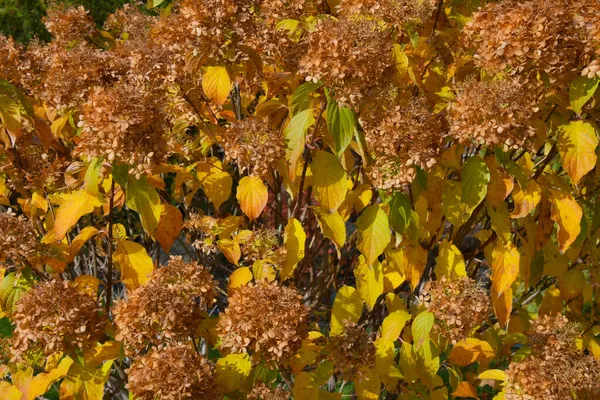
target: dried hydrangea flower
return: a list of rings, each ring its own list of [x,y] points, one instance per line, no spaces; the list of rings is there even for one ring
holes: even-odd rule
[[[248,400],[288,400],[291,396],[290,392],[287,391],[280,387],[273,389],[261,382],[257,383],[254,386],[246,398]]]
[[[15,358],[19,359],[32,351],[40,351],[46,355],[62,352],[66,353],[93,348],[104,331],[105,319],[95,299],[77,290],[76,285],[69,281],[60,282],[54,280],[42,283],[27,292],[17,303],[17,310],[14,316],[13,321],[16,327],[12,338],[12,350]]]
[[[252,117],[233,123],[221,136],[221,143],[225,151],[226,161],[234,163],[237,165],[241,174],[246,172],[250,175],[260,176],[264,178],[271,178],[273,172],[277,167],[276,163],[283,159],[285,152],[285,147],[282,135],[280,131],[270,126],[269,121],[258,117]]]
[[[585,355],[577,348],[576,343],[579,333],[577,326],[568,322],[567,318],[561,315],[543,317],[533,322],[528,333],[531,355],[521,362],[512,362],[507,371],[508,381],[505,398],[510,400],[525,399],[538,399],[559,400],[572,398],[575,393],[578,398],[586,398],[591,399],[600,397],[600,363],[590,355]]]
[[[118,339],[124,341],[127,354],[134,354],[143,350],[150,345],[159,345],[167,341],[181,341],[193,335],[200,321],[205,317],[207,308],[214,303],[216,283],[208,270],[195,262],[184,262],[181,257],[172,257],[167,266],[154,270],[150,280],[146,286],[142,286],[134,290],[126,300],[120,301],[115,305],[115,323],[118,328]]]
[[[281,286],[276,283],[260,282],[254,285],[245,286],[236,290],[229,298],[229,306],[221,315],[217,327],[222,343],[222,348],[235,352],[249,352],[258,353],[266,360],[272,362],[279,362],[287,359],[296,353],[307,333],[307,322],[308,310],[301,302],[301,297],[295,289]]]
[[[534,92],[523,85],[515,79],[505,79],[507,80],[484,81],[468,81],[459,90],[457,97],[450,106],[450,112],[448,117],[450,125],[450,135],[463,143],[474,143],[492,146],[503,146],[508,149],[522,148],[535,133],[534,129],[531,125],[531,121],[538,109]]]
[[[31,223],[23,215],[17,216],[10,210],[4,213],[0,213],[0,262],[4,262],[11,261],[14,266],[21,267],[28,265],[44,255],[44,246],[38,241],[36,233]]]
[[[437,163],[436,158],[441,149],[443,139],[447,132],[447,127],[444,118],[440,115],[433,113],[427,106],[424,99],[411,100],[408,104],[399,104],[397,98],[398,94],[393,91],[383,91],[383,96],[377,96],[373,104],[367,104],[360,115],[360,121],[364,131],[369,151],[374,156],[374,163],[367,168],[375,187],[387,190],[392,189],[400,189],[404,185],[412,182],[416,174],[415,165],[427,170]]]
[[[214,365],[189,346],[181,345],[155,348],[148,354],[135,360],[131,366],[126,372],[128,376],[128,382],[126,388],[139,400],[153,400],[157,399],[172,400],[188,399],[201,400],[211,400],[219,397],[219,390],[215,382]]]
[[[413,20],[421,20],[429,17],[432,13],[436,2],[428,0],[340,0],[336,8],[337,12],[342,15],[353,15],[362,14],[372,16],[401,28],[407,22]]]
[[[47,9],[47,14],[43,19],[46,29],[50,32],[53,37],[53,43],[64,46],[71,45],[75,42],[84,40],[86,36],[94,32],[95,28],[95,23],[83,6],[75,7],[68,7],[56,5]]]
[[[424,288],[421,298],[425,305],[435,316],[436,321],[434,326],[435,330],[448,339],[454,344],[468,337],[473,329],[479,326],[487,318],[489,306],[489,296],[483,287],[476,281],[467,277],[449,280],[444,277],[440,280],[428,282]]]
[[[344,380],[362,379],[362,370],[371,369],[375,367],[375,357],[376,349],[374,344],[364,326],[350,323],[345,326],[344,332],[331,338],[325,350],[326,358],[332,362],[336,371],[341,373]]]

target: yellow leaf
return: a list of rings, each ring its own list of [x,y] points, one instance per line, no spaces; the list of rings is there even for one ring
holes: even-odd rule
[[[318,339],[323,337],[322,333],[315,331],[310,331],[307,339],[302,340],[302,345],[297,354],[294,355],[290,360],[290,364],[293,373],[297,374],[301,372],[306,366],[316,362],[317,358],[320,349],[316,342]]]
[[[163,204],[158,225],[153,235],[160,244],[165,253],[169,254],[171,248],[178,237],[183,227],[183,218],[181,213],[178,208],[170,204]]]
[[[225,256],[228,261],[233,264],[237,266],[241,257],[241,250],[239,244],[236,240],[228,239],[223,239],[216,242],[219,249]]]
[[[22,395],[23,395],[21,391],[15,386],[6,381],[0,381],[0,392],[2,395],[4,400],[21,400]]]
[[[258,260],[253,263],[252,267],[252,271],[255,281],[265,280],[271,282],[275,280],[276,276],[276,272],[272,264],[267,260]]]
[[[396,268],[396,263],[391,262],[385,259],[382,264],[384,275],[384,292],[390,292],[398,287],[406,280],[404,274],[404,270]]]
[[[364,256],[360,255],[358,260],[358,264],[354,271],[354,277],[355,275],[357,289],[366,304],[368,309],[371,310],[379,296],[383,293],[383,272],[382,267],[379,261],[375,260],[372,265],[367,264],[367,262]]]
[[[391,234],[387,215],[383,209],[377,205],[373,205],[366,208],[359,217],[356,223],[356,227],[358,231],[358,248],[365,257],[366,261],[369,266],[373,265],[377,259],[383,252],[391,240]]]
[[[233,353],[217,360],[215,371],[217,384],[226,390],[226,392],[232,392],[236,390],[241,389],[245,386],[245,381],[249,376],[252,366],[249,355],[247,354],[233,354]]]
[[[360,367],[361,379],[355,379],[355,389],[358,400],[376,400],[380,398],[380,394],[381,382],[377,375],[377,371],[373,368],[365,367]]]
[[[560,290],[556,286],[552,286],[547,289],[542,300],[538,313],[540,316],[544,316],[548,315],[552,316],[562,312],[563,308],[563,302]]]
[[[98,288],[100,283],[99,279],[93,276],[87,275],[81,275],[76,277],[74,281],[78,291],[88,295],[94,299],[96,299],[98,295]]]
[[[452,396],[459,397],[470,397],[474,398],[479,399],[476,392],[475,388],[468,382],[464,381],[459,383],[459,384],[452,394]]]
[[[253,275],[249,267],[241,267],[236,270],[230,275],[228,289],[229,290],[237,288],[244,286],[253,279]]]
[[[202,77],[202,88],[207,97],[216,105],[220,105],[227,101],[231,86],[231,82],[227,71],[225,67],[217,66],[212,67],[208,67]]]
[[[331,325],[330,337],[336,336],[342,334],[344,331],[347,323],[356,323],[359,319],[362,313],[363,307],[363,303],[360,294],[352,286],[342,286],[337,293],[333,305],[331,315]]]
[[[513,211],[510,215],[511,218],[522,218],[528,215],[532,211],[534,210],[541,199],[541,189],[535,180],[529,180],[526,187],[523,191],[520,184],[513,189],[512,195],[515,207]]]
[[[343,246],[346,240],[346,226],[344,221],[340,214],[336,211],[329,213],[325,210],[319,207],[313,207],[312,209],[317,217],[318,222],[324,236],[333,241],[336,246],[338,253]]]
[[[139,214],[144,229],[152,236],[158,226],[162,210],[163,210],[160,202],[160,198],[156,190],[151,184],[146,176],[141,176],[139,180],[134,177],[129,177],[126,188],[126,205]]]
[[[63,381],[60,386],[60,399],[69,400],[102,400],[104,395],[104,387],[110,376],[110,372],[113,362],[109,361],[103,364],[99,369],[94,366],[83,366],[78,363],[74,363],[67,377]]]
[[[291,277],[298,263],[304,258],[305,252],[305,248],[306,234],[300,222],[294,218],[290,218],[286,226],[284,236],[284,246],[286,250],[286,259],[281,272],[281,280],[284,281]]]
[[[502,204],[514,189],[514,180],[503,168],[499,166],[495,156],[489,155],[485,160],[487,166],[490,172],[490,180],[487,193],[486,198],[490,205],[495,208]]]
[[[108,341],[102,344],[97,344],[95,348],[84,351],[84,357],[86,365],[95,367],[100,366],[101,363],[105,361],[117,359],[121,356],[122,348],[122,342],[111,340],[113,341]]]
[[[505,372],[501,370],[495,369],[491,369],[485,371],[478,375],[477,379],[484,380],[493,380],[506,381],[507,377]]]
[[[439,254],[436,259],[435,273],[438,279],[445,276],[449,278],[458,278],[466,276],[466,268],[463,256],[459,249],[453,244],[444,239],[439,245]]]
[[[393,342],[397,339],[408,321],[411,319],[411,315],[407,311],[401,310],[396,311],[392,312],[383,320],[382,327],[381,340]]]
[[[248,176],[241,179],[238,186],[236,196],[242,210],[252,221],[259,217],[266,205],[268,200],[268,189],[259,177]]]
[[[509,321],[512,310],[512,303],[513,299],[512,294],[512,289],[510,288],[499,294],[497,294],[496,290],[492,287],[491,295],[494,312],[498,320],[499,325],[504,328],[506,327]]]
[[[407,245],[397,249],[391,249],[386,252],[386,257],[389,258],[389,262],[394,263],[397,269],[404,271],[404,275],[413,290],[418,284],[425,269],[427,258],[427,251],[419,245]]]
[[[59,364],[57,368],[45,373],[40,373],[33,377],[33,370],[30,366],[25,370],[18,371],[12,375],[12,380],[15,387],[22,392],[21,400],[33,400],[37,397],[42,395],[47,392],[51,385],[56,381],[65,377],[74,361],[69,357],[65,357]]]
[[[348,190],[346,182],[346,174],[336,156],[331,153],[319,150],[315,154],[311,164],[311,168],[313,172],[313,193],[323,208],[327,210],[331,213],[337,210],[345,199]]]
[[[224,202],[228,200],[231,193],[233,182],[231,175],[223,171],[212,167],[210,174],[205,177],[202,181],[202,186],[205,193],[209,200],[213,203],[216,210],[218,210],[222,204]]]
[[[492,288],[498,296],[509,289],[518,276],[519,270],[520,253],[519,253],[517,248],[511,243],[507,243],[505,244],[498,240],[497,243],[492,253]]]
[[[132,290],[147,283],[150,275],[154,267],[152,260],[146,251],[144,247],[137,243],[126,240],[119,241],[115,252],[113,256],[114,263],[121,269],[121,278],[127,289]]]
[[[64,238],[66,234],[78,221],[83,215],[93,212],[96,207],[99,207],[103,204],[98,197],[90,195],[86,190],[80,190],[75,192],[70,193],[63,196],[63,201],[57,213],[54,225],[54,232],[56,240],[60,241]]]
[[[476,361],[486,366],[493,358],[495,354],[493,349],[488,342],[473,338],[468,338],[455,344],[449,354],[448,359],[453,364],[464,367],[469,365]]]
[[[550,189],[551,195],[550,199],[552,203],[551,219],[557,223],[559,228],[557,235],[557,240],[559,244],[559,252],[564,253],[575,240],[579,234],[581,229],[581,221],[583,214],[581,208],[575,199],[571,195],[560,190]]]
[[[71,243],[70,250],[69,262],[73,260],[77,255],[83,246],[87,241],[98,233],[98,230],[94,227],[88,226],[83,228],[79,234],[75,237]]]
[[[583,121],[573,121],[565,125],[562,125],[559,129],[558,148],[564,170],[568,173],[574,185],[577,185],[581,178],[595,167],[597,158],[595,150],[599,142],[595,127],[590,123]]]
[[[585,274],[581,271],[573,269],[569,271],[559,278],[558,286],[562,299],[567,303],[575,299],[580,296],[583,291],[586,281]]]

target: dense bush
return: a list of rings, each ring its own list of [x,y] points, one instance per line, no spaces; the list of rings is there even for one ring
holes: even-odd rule
[[[0,37],[0,336],[0,397],[7,399],[61,398],[68,399],[244,399],[451,399],[600,399],[600,169],[597,156],[600,110],[600,3],[596,1],[544,0],[486,2],[475,0],[293,1],[181,0],[154,16],[133,6],[123,6],[99,25],[83,7],[55,6],[43,20],[53,40],[22,45],[8,37]]]

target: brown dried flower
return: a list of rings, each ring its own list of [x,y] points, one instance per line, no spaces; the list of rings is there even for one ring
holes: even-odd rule
[[[371,0],[340,0],[337,9],[338,13],[342,15],[355,15],[360,14],[369,15],[386,22],[401,27],[409,20],[417,20],[427,18],[433,11],[435,2],[428,0],[385,0],[381,1]]]
[[[142,351],[149,345],[159,345],[167,340],[174,341],[181,341],[193,335],[200,321],[205,317],[207,308],[213,304],[217,285],[209,271],[195,262],[184,262],[181,257],[172,257],[168,265],[154,271],[150,280],[146,286],[142,286],[133,291],[127,300],[118,302],[115,307],[115,323],[119,330],[118,337],[125,341],[127,352],[131,354]]]
[[[376,350],[374,344],[364,326],[351,323],[346,325],[342,334],[332,337],[325,351],[327,359],[333,363],[336,371],[341,373],[345,380],[360,379],[362,371],[366,368],[370,369],[375,367],[375,354]]]
[[[172,400],[189,399],[206,400],[218,398],[219,391],[215,381],[214,365],[188,346],[181,345],[155,348],[148,354],[134,361],[131,367],[126,371],[128,375],[127,389],[137,398],[141,400],[153,400],[157,399]]]
[[[431,281],[426,284],[421,299],[429,310],[435,315],[436,321],[434,328],[454,344],[468,337],[471,331],[482,323],[487,317],[489,305],[489,298],[484,288],[476,281],[467,277],[449,280],[444,276],[441,280]]]
[[[23,215],[17,216],[10,210],[4,213],[0,213],[0,262],[12,261],[16,267],[22,267],[34,262],[35,260],[44,255],[44,246],[38,241],[36,233],[31,223]]]
[[[235,291],[229,298],[229,306],[221,315],[217,328],[222,341],[222,347],[233,352],[246,352],[250,351],[261,354],[265,360],[275,362],[286,360],[300,348],[302,340],[306,335],[308,310],[301,302],[301,297],[295,289],[281,286],[276,283],[259,282],[255,285],[245,286]]]
[[[533,322],[529,331],[530,345],[532,354],[523,361],[511,363],[507,371],[508,381],[505,398],[509,400],[525,399],[529,400],[537,399],[560,400],[568,398],[586,398],[591,399],[600,397],[600,364],[591,356],[585,355],[577,349],[575,341],[579,335],[578,326],[568,323],[567,319],[561,315],[555,316],[546,316]]]
[[[95,29],[95,23],[83,6],[75,7],[68,7],[55,5],[47,10],[47,15],[43,19],[47,30],[53,35],[53,43],[63,45],[61,46],[71,45],[75,42],[84,40],[86,36],[91,34]]]
[[[70,352],[92,348],[103,333],[105,325],[105,319],[101,314],[101,309],[95,300],[88,295],[78,291],[74,283],[69,281],[59,282],[54,280],[40,284],[26,293],[17,303],[17,309],[13,321],[16,326],[13,336],[12,352],[18,360],[31,351],[40,351],[47,355],[59,352]]]
[[[451,104],[448,118],[450,123],[450,135],[463,143],[471,142],[493,146],[499,145],[509,149],[522,148],[535,133],[534,129],[530,124],[533,116],[538,110],[534,92],[513,78],[505,80],[485,81],[468,81],[460,89],[455,101]]]
[[[287,391],[280,387],[273,389],[261,382],[256,384],[255,384],[251,391],[247,396],[247,400],[286,400],[290,398],[291,394]]]

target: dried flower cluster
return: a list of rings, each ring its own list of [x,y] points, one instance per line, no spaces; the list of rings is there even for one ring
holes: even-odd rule
[[[95,29],[95,23],[83,6],[75,7],[67,7],[58,5],[49,9],[47,15],[43,20],[47,30],[53,35],[53,43],[63,46],[72,45],[74,41],[79,41],[84,39],[86,35],[90,35]]]
[[[346,325],[342,334],[332,337],[326,348],[326,357],[334,364],[336,371],[340,373],[345,380],[362,379],[362,370],[375,368],[375,354],[376,350],[374,344],[364,326],[351,323]]]
[[[357,103],[382,83],[382,79],[393,65],[392,52],[393,43],[388,32],[375,21],[361,17],[353,18],[329,19],[319,20],[314,30],[307,38],[308,44],[307,52],[300,62],[300,68],[299,73],[305,75],[307,81],[316,81],[321,80],[331,89],[339,100],[353,104]]]
[[[127,387],[135,397],[141,400],[152,400],[156,399],[175,400],[185,399],[206,400],[218,398],[219,390],[215,382],[214,365],[198,354],[189,346],[177,345],[173,346],[156,348],[148,354],[135,360],[128,371],[128,382]]]
[[[0,262],[12,261],[15,266],[21,267],[27,265],[43,254],[43,246],[38,242],[36,233],[31,223],[23,215],[18,216],[10,212],[0,213]]]
[[[104,331],[105,321],[97,302],[88,295],[78,291],[75,284],[69,281],[60,282],[54,280],[43,283],[27,292],[17,303],[17,310],[13,320],[16,327],[13,335],[12,350],[16,358],[24,357],[29,352],[41,351],[45,355],[62,352],[66,353],[93,347]]]
[[[221,135],[221,143],[225,151],[226,160],[236,164],[242,174],[246,172],[250,175],[256,175],[265,178],[270,178],[276,169],[278,163],[285,155],[285,148],[282,135],[280,131],[270,126],[269,121],[258,117],[254,117],[235,122],[234,124]]]
[[[263,383],[256,383],[248,395],[246,396],[247,400],[286,400],[290,398],[290,393],[280,387],[274,389],[270,387]]]
[[[251,261],[264,260],[268,260],[276,265],[280,265],[284,262],[286,254],[284,248],[280,247],[279,237],[277,231],[273,229],[263,229],[252,231],[248,236],[240,235],[239,239],[242,245],[241,248],[242,253],[245,259]]]
[[[469,336],[472,330],[478,326],[486,319],[489,306],[489,297],[484,288],[476,281],[467,277],[449,280],[444,277],[440,280],[427,283],[425,287],[421,298],[427,308],[435,315],[436,321],[434,328],[445,337],[451,340],[453,344]]]
[[[115,310],[115,322],[119,330],[118,338],[124,341],[128,352],[134,354],[143,350],[150,345],[158,345],[167,341],[181,341],[193,335],[208,307],[212,305],[214,300],[216,283],[208,270],[194,262],[185,263],[181,257],[173,257],[167,266],[154,271],[148,284],[138,288],[131,293],[128,299],[117,304]]]
[[[567,319],[561,315],[556,316],[546,316],[532,323],[529,333],[530,343],[532,354],[522,362],[516,363],[511,363],[507,371],[508,379],[508,385],[506,391],[506,398],[510,400],[548,399],[553,400],[572,398],[574,394],[579,398],[598,398],[600,394],[600,364],[591,356],[584,355],[576,346],[575,340],[580,335],[576,326],[568,323]]]
[[[245,286],[235,291],[229,298],[229,305],[220,318],[217,328],[222,340],[222,347],[233,352],[251,352],[258,353],[266,360],[272,362],[282,361],[293,355],[300,347],[303,339],[307,332],[307,319],[308,311],[301,301],[301,297],[295,289],[279,285],[275,282],[271,283],[261,282],[255,285]]]
[[[336,8],[339,14],[344,15],[355,15],[359,14],[368,15],[400,27],[409,21],[424,19],[431,15],[434,7],[434,2],[430,0],[385,0],[381,1],[369,0],[365,1],[357,0],[341,0]]]
[[[534,92],[523,85],[515,79],[504,79],[506,80],[482,81],[469,81],[460,89],[456,99],[451,105],[449,117],[450,129],[450,135],[463,143],[474,143],[492,146],[497,145],[510,149],[521,148],[527,144],[527,139],[536,134],[530,124],[532,118],[538,110]]]
[[[424,99],[414,100],[407,104],[399,104],[397,100],[398,94],[392,91],[381,97],[377,97],[378,101],[372,105],[368,105],[361,115],[361,124],[364,130],[367,143],[370,153],[375,156],[375,160],[369,171],[375,187],[387,190],[394,189],[400,189],[404,185],[413,181],[416,173],[415,165],[427,170],[436,164],[436,158],[447,130],[445,122],[442,116],[434,114],[426,105]]]

